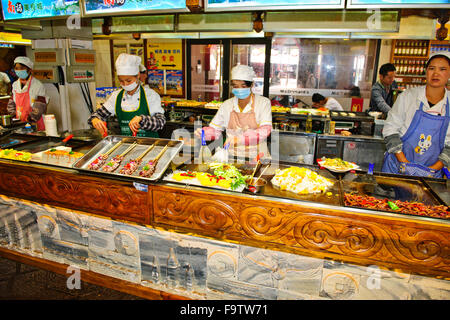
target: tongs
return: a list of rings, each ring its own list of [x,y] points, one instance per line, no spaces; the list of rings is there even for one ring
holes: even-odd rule
[[[446,180],[446,186],[448,190],[450,187],[450,174],[449,170],[445,167],[441,170],[443,170],[443,172],[447,179]]]
[[[252,180],[257,170],[260,163],[260,159],[265,155],[263,154],[265,153],[261,152],[256,156],[257,157],[253,160],[256,161],[256,165],[253,171],[251,176],[250,177],[250,181]]]

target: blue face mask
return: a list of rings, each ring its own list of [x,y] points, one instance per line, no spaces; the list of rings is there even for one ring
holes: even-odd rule
[[[21,79],[26,79],[28,76],[28,71],[26,70],[15,70],[16,75]]]
[[[244,99],[248,97],[251,93],[251,89],[249,88],[234,88],[233,87],[232,92],[238,99]]]

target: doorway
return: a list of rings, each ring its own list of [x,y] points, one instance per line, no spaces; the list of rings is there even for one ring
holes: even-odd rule
[[[187,40],[187,99],[191,100],[208,101],[218,100],[223,101],[231,97],[231,89],[229,85],[232,67],[238,64],[248,65],[253,67],[256,75],[253,90],[254,93],[268,97],[269,91],[270,63],[271,38],[262,38],[260,39],[217,39]]]

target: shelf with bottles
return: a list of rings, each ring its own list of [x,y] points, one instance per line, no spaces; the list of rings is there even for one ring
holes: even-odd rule
[[[432,40],[430,43],[430,55],[436,53],[441,53],[445,52],[449,53],[450,51],[450,45],[449,41],[444,41]]]
[[[428,55],[429,47],[429,40],[404,40],[398,39],[400,40],[394,40],[393,46],[393,50],[392,55],[394,59],[398,57],[407,58],[418,58],[427,59]]]
[[[395,58],[395,56],[392,62],[395,65],[396,69],[396,73],[397,75],[408,76],[424,76],[425,74],[425,68],[426,60],[415,59],[405,58]]]
[[[403,90],[412,88],[425,85],[427,80],[423,77],[406,77],[402,78],[401,76],[397,78],[394,80],[398,83],[397,84],[399,90]]]

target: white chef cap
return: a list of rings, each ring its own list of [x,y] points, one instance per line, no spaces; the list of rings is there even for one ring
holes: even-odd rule
[[[430,57],[427,61],[426,65],[428,66],[429,62],[434,58],[437,56],[441,56],[446,57],[450,64],[450,52],[444,51],[439,51],[441,52],[436,52],[430,55]]]
[[[252,67],[244,65],[236,65],[236,66],[232,68],[231,75],[231,80],[238,80],[249,81],[253,82],[254,81],[255,73]]]
[[[116,67],[117,75],[122,75],[135,76],[139,74],[141,62],[141,58],[139,56],[123,53],[118,56],[118,57],[116,61]]]
[[[140,64],[139,69],[140,73],[142,73],[146,71],[146,69],[144,65],[142,64]]]
[[[14,64],[19,63],[28,67],[31,69],[33,69],[33,63],[28,57],[24,56],[19,56],[15,58],[14,63]]]

